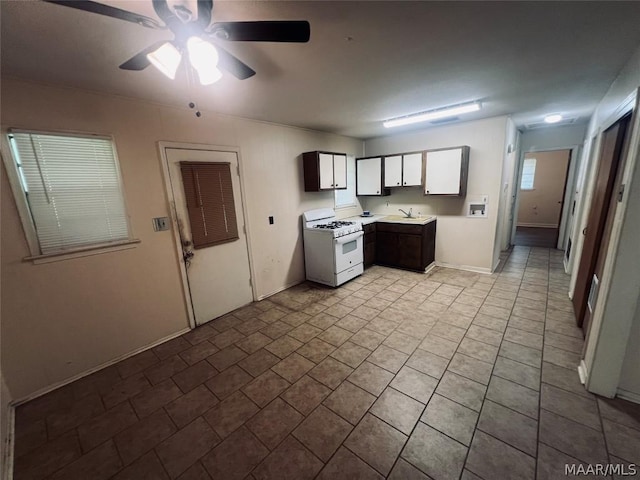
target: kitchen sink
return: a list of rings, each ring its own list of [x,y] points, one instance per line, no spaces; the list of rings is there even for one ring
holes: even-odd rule
[[[421,217],[407,217],[403,215],[388,215],[379,220],[381,222],[394,223],[415,224],[419,225],[423,225],[429,222],[435,218],[433,216]]]

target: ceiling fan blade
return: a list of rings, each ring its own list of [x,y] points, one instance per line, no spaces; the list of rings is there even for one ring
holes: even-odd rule
[[[148,59],[146,55],[156,50],[165,43],[168,43],[165,41],[161,41],[153,44],[138,53],[120,65],[119,68],[123,70],[138,71],[144,70],[146,68],[150,65],[150,61]]]
[[[245,22],[218,22],[213,25],[212,33],[219,38],[231,41],[254,41],[277,42],[308,42],[310,37],[310,24],[306,21],[249,21]]]
[[[208,27],[211,22],[213,5],[213,0],[198,0],[197,5],[197,23],[203,31]]]
[[[97,2],[86,0],[42,0],[48,3],[56,4],[72,8],[102,15],[134,23],[148,28],[161,29],[166,28],[155,20],[146,16],[124,10]]]
[[[218,63],[218,67],[227,71],[237,78],[243,80],[255,75],[256,72],[243,62],[220,46],[216,45],[219,57]]]

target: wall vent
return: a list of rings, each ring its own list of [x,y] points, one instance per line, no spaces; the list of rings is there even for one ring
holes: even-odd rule
[[[577,118],[568,118],[564,119],[559,122],[551,124],[544,122],[540,122],[525,124],[524,128],[528,130],[544,128],[555,127],[569,125],[574,124],[577,120]]]

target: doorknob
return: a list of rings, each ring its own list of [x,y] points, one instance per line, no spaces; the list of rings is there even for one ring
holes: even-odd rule
[[[582,233],[585,237],[587,232],[587,227],[585,227],[582,231]]]

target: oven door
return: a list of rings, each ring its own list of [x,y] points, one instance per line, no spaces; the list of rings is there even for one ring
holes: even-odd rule
[[[364,232],[360,231],[340,237],[334,239],[335,259],[336,274],[348,269],[356,265],[363,263],[363,238]]]

